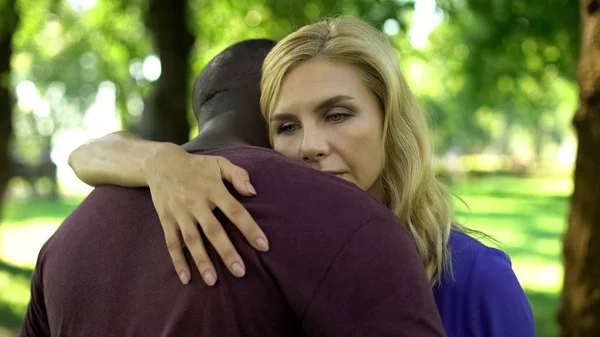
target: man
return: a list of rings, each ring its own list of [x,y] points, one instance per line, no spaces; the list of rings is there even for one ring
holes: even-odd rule
[[[215,58],[203,71],[195,85],[194,108],[201,126],[199,136],[184,146],[193,152],[223,156],[247,169],[260,194],[252,198],[238,198],[271,239],[270,253],[259,253],[249,246],[240,232],[220,212],[215,212],[247,265],[246,275],[240,280],[233,277],[222,263],[214,263],[220,281],[213,288],[204,285],[196,268],[191,269],[191,283],[183,287],[173,274],[170,257],[164,245],[164,237],[148,189],[104,186],[97,187],[66,220],[41,250],[32,281],[32,296],[21,336],[418,336],[443,336],[444,332],[423,267],[412,237],[388,209],[350,183],[300,165],[270,150],[252,147],[221,147],[245,144],[266,145],[266,134],[258,106],[261,63],[274,42],[263,40],[252,40],[234,45]],[[217,262],[217,253],[209,247],[207,252]]]

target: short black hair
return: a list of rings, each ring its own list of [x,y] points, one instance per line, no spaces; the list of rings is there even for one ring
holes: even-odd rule
[[[250,91],[256,90],[259,99],[260,96],[260,84],[262,73],[262,66],[265,58],[268,53],[275,45],[276,41],[265,39],[252,39],[237,43],[227,48],[212,59],[204,68],[195,81],[192,99],[193,108],[197,119],[208,119],[221,112],[214,109],[215,104],[210,104],[211,108],[203,108],[206,102],[232,89],[244,88]],[[228,99],[236,99],[229,96]]]

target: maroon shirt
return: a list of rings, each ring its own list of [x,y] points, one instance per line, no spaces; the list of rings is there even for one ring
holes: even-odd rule
[[[247,272],[243,280],[232,277],[212,247],[207,248],[219,275],[217,286],[209,287],[204,284],[196,268],[192,268],[192,282],[182,286],[173,269],[159,221],[147,188],[97,187],[64,222],[41,250],[32,281],[32,295],[21,336],[351,336],[444,336],[442,324],[413,239],[392,213],[373,198],[353,185],[340,179],[297,164],[270,150],[248,147],[238,147],[199,152],[224,156],[248,171],[259,196],[240,199],[270,239],[271,248],[269,253],[256,252],[220,212],[216,212],[246,264]]]

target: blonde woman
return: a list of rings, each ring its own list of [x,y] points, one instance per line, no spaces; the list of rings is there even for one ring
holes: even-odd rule
[[[263,67],[261,107],[273,149],[289,158],[353,183],[387,206],[408,228],[413,235],[433,289],[437,304],[448,336],[535,336],[532,312],[526,297],[513,272],[507,255],[499,250],[485,246],[472,237],[455,221],[449,196],[443,185],[437,180],[432,167],[432,151],[425,117],[419,108],[400,70],[397,58],[385,36],[365,23],[356,19],[339,18],[322,21],[303,27],[280,41],[266,57]],[[207,211],[218,207],[231,219],[255,248],[268,251],[268,239],[245,210],[226,190],[222,179],[231,182],[239,193],[246,196],[256,195],[246,171],[219,157],[204,157],[202,163],[192,166],[187,154],[172,145],[142,141],[131,136],[117,134],[83,145],[71,155],[70,163],[80,178],[90,184],[111,183],[132,186],[150,186],[160,219],[177,219],[183,214],[198,220],[204,216],[181,200],[192,200]],[[243,277],[243,262],[217,223],[198,223],[234,275]],[[202,254],[192,255],[202,274],[213,271],[212,263]],[[178,274],[189,275],[189,268],[183,259],[173,259]],[[202,241],[183,238],[190,251],[203,251]],[[191,231],[172,221],[162,222],[165,232],[179,228],[183,233]],[[172,256],[181,256],[181,245],[169,243]],[[134,159],[121,153],[122,148],[136,149]],[[186,184],[193,177],[196,181],[194,188]]]

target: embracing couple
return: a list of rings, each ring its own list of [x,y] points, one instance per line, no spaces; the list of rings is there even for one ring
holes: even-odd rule
[[[472,336],[535,336],[532,311],[505,252],[481,244],[476,238],[483,234],[463,228],[455,219],[449,194],[435,176],[427,122],[402,74],[395,52],[383,34],[357,19],[335,18],[304,26],[277,43],[267,40],[250,40],[233,45],[215,57],[200,74],[194,86],[193,106],[199,125],[199,135],[181,148],[173,144],[144,141],[126,133],[115,133],[84,144],[71,154],[69,162],[81,180],[97,187],[66,220],[42,248],[32,280],[32,295],[21,336]]]

